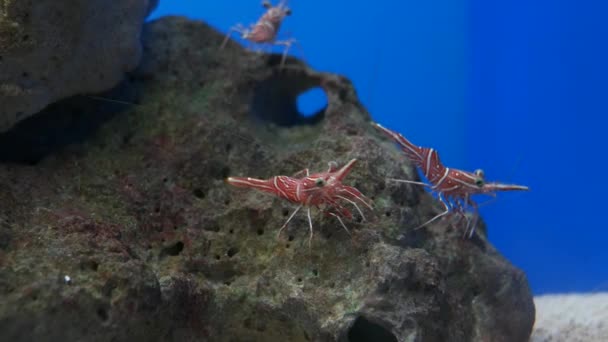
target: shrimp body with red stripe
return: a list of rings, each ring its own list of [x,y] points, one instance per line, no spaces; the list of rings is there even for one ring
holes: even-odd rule
[[[250,28],[246,28],[239,24],[232,27],[228,32],[221,46],[222,49],[226,44],[233,32],[240,32],[241,38],[257,44],[263,44],[284,45],[285,47],[281,63],[281,68],[285,61],[288,50],[295,41],[294,39],[290,39],[281,41],[276,40],[280,28],[285,17],[291,15],[291,9],[287,7],[287,1],[283,0],[273,7],[269,1],[264,1],[263,5],[267,10],[259,19],[256,23],[251,25]]]
[[[274,41],[280,29],[281,24],[285,17],[291,15],[291,10],[286,5],[285,1],[281,1],[277,6],[273,6],[268,2],[264,2],[263,5],[267,10],[260,18],[257,23],[252,26],[250,30],[243,35],[243,38],[258,43],[269,43]]]
[[[527,186],[490,182],[486,182],[483,171],[479,169],[474,172],[465,171],[444,166],[440,159],[437,151],[432,148],[421,147],[413,144],[400,134],[384,127],[374,122],[374,126],[398,144],[411,162],[419,169],[430,184],[412,181],[393,179],[392,180],[400,182],[423,185],[428,187],[437,194],[446,211],[444,211],[418,227],[419,228],[428,224],[435,220],[452,212],[459,214],[462,220],[463,216],[467,221],[466,232],[471,224],[470,237],[474,233],[478,212],[478,205],[471,199],[472,195],[483,194],[493,196],[499,191],[522,191],[529,190]],[[465,213],[468,207],[473,208],[474,212],[472,225]]]
[[[336,217],[347,232],[349,232],[341,218],[353,219],[353,215],[345,205],[350,204],[359,212],[363,219],[365,218],[359,204],[371,209],[371,202],[358,190],[354,187],[345,185],[341,182],[351,171],[357,160],[353,159],[339,169],[335,162],[330,162],[328,171],[310,174],[308,169],[304,169],[292,177],[286,176],[275,176],[266,180],[246,177],[230,177],[226,178],[227,183],[236,187],[255,189],[284,199],[292,203],[298,204],[298,206],[278,232],[278,236],[301,208],[306,207],[310,229],[309,245],[313,235],[313,231],[311,215],[311,207],[320,208],[324,214]],[[297,179],[296,175],[305,175]]]

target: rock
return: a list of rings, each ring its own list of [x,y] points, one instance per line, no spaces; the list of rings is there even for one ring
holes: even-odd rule
[[[592,293],[554,294],[535,297],[536,311],[536,321],[530,342],[604,342],[608,336],[608,293],[603,293]]]
[[[113,87],[120,82],[126,72],[137,66],[141,55],[140,33],[145,16],[157,5],[158,0],[125,0],[116,2],[109,6],[106,0],[60,0],[46,1],[24,0],[5,0],[0,3],[0,104],[0,132],[6,131],[16,123],[39,111],[49,104],[61,99],[77,94],[101,92]]]
[[[419,230],[411,229],[442,209],[421,187],[385,182],[386,177],[413,177],[415,171],[395,146],[373,130],[368,113],[358,101],[352,84],[346,78],[313,70],[291,57],[283,70],[278,67],[281,56],[250,53],[234,44],[218,49],[224,36],[202,23],[172,16],[146,25],[142,63],[117,90],[101,96],[138,103],[134,105],[76,97],[54,105],[0,137],[0,144],[12,148],[0,151],[0,159],[14,162],[0,165],[3,240],[0,261],[0,339],[15,341],[87,340],[206,341],[528,341],[534,319],[534,305],[524,273],[505,260],[488,241],[482,228],[471,241],[442,221]],[[374,200],[375,209],[365,221],[345,220],[353,236],[348,235],[334,218],[312,211],[315,234],[309,249],[307,215],[296,215],[279,240],[276,234],[295,206],[273,197],[226,185],[226,176],[268,177],[280,174],[290,175],[304,168],[324,171],[331,160],[343,164],[352,158],[360,160],[345,181]],[[317,86],[325,91],[329,104],[312,117],[301,117],[296,106],[297,95]]]

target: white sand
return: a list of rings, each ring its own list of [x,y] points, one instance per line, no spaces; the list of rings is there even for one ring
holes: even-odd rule
[[[535,297],[536,313],[536,321],[534,330],[530,342],[608,342],[608,292],[601,293],[546,295]]]

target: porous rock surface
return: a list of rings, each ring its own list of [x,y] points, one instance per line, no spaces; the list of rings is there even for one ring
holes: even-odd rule
[[[16,123],[39,111],[52,102],[77,94],[100,92],[113,87],[124,77],[124,73],[136,67],[141,57],[140,35],[144,18],[156,5],[159,0],[125,0],[109,2],[105,0],[0,0],[0,132],[6,131]]]
[[[103,96],[139,103],[133,106],[81,98],[66,100],[27,120],[0,139],[13,148],[0,150],[0,159],[11,160],[0,165],[0,340],[15,341],[87,340],[94,341],[528,341],[534,319],[534,305],[524,273],[505,260],[487,240],[483,229],[470,241],[442,222],[417,230],[410,229],[442,210],[421,187],[385,182],[385,177],[415,178],[415,171],[394,145],[376,133],[350,82],[342,77],[312,70],[293,58],[280,70],[280,56],[249,53],[233,43],[219,51],[222,35],[202,23],[171,16],[146,25],[144,36],[144,57],[141,64],[117,91]],[[313,210],[315,234],[309,249],[307,216],[300,212],[278,240],[277,231],[296,207],[279,199],[226,185],[226,176],[268,177],[280,174],[289,175],[307,167],[314,171],[326,170],[328,161],[344,163],[353,158],[360,160],[344,183],[355,186],[374,201],[374,213],[366,212],[367,221],[345,220],[353,236],[349,236],[336,220]],[[312,117],[300,117],[296,104],[298,94],[318,86],[327,93],[328,105]],[[66,129],[89,132],[88,137],[74,136],[74,143],[42,153],[38,141],[56,141]],[[91,129],[91,120],[101,124],[96,130]]]

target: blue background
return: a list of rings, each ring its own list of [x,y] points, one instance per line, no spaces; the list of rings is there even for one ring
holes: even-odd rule
[[[489,227],[490,239],[505,256],[526,272],[534,293],[608,290],[608,228],[604,218],[608,187],[604,177],[606,118],[608,112],[608,3],[600,1],[521,0],[499,1],[475,0],[425,0],[347,1],[291,0],[293,15],[285,20],[280,36],[293,36],[301,43],[307,63],[317,69],[345,75],[353,81],[360,97],[376,121],[400,132],[417,144],[437,148],[446,166],[469,170],[484,168],[487,179],[529,185],[532,191],[525,193],[504,193],[480,210]],[[223,32],[236,23],[251,24],[264,11],[258,0],[206,1],[194,0],[162,1],[150,18],[173,14],[203,20]],[[320,100],[313,95],[302,107],[321,106]],[[293,54],[302,58],[301,51],[294,49]]]

